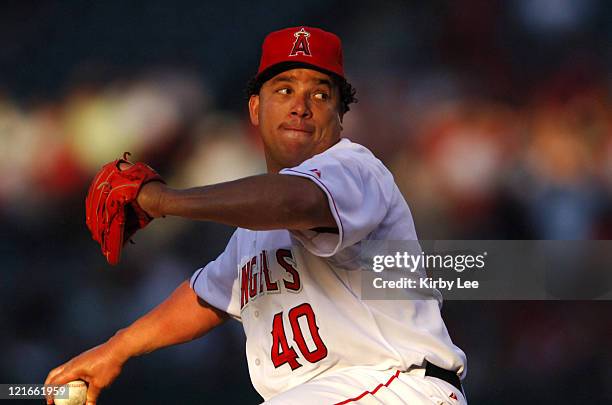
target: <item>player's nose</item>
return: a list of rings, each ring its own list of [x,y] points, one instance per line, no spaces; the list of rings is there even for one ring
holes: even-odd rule
[[[308,97],[305,95],[296,95],[292,101],[290,112],[290,116],[296,116],[302,118],[309,118],[312,114]]]

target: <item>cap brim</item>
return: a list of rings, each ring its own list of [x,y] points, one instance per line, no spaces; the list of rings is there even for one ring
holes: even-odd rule
[[[299,61],[301,62],[295,61],[297,62],[281,62],[271,66],[267,68],[256,76],[256,80],[262,84],[269,80],[275,76],[285,71],[293,69],[304,68],[315,70],[328,75],[343,79],[342,77],[336,73],[308,63]]]

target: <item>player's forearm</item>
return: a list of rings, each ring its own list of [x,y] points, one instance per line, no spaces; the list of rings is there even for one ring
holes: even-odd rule
[[[172,215],[192,219],[213,221],[239,227],[257,230],[282,229],[308,229],[318,227],[332,227],[336,225],[330,211],[327,198],[321,190],[309,180],[294,176],[271,174],[267,174],[214,185],[183,190],[175,190],[160,184],[153,185],[154,189],[150,190],[145,186],[138,201],[146,211],[152,210],[155,216]]]
[[[203,335],[226,320],[227,315],[200,300],[186,281],[179,286],[164,302],[126,328],[119,331],[107,342],[114,347],[115,354],[125,362],[130,358],[154,351],[161,348],[190,341]]]

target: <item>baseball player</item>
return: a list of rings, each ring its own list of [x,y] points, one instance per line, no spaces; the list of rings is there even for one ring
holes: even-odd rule
[[[249,118],[262,136],[268,173],[221,184],[184,190],[175,190],[156,180],[142,186],[135,203],[151,217],[172,215],[238,226],[222,254],[214,261],[195,271],[191,279],[180,285],[166,301],[128,327],[117,332],[111,339],[51,371],[45,383],[60,384],[79,378],[89,382],[88,404],[95,404],[101,390],[118,376],[127,359],[170,345],[198,338],[231,317],[241,322],[245,328],[248,366],[253,385],[268,404],[466,404],[460,380],[465,375],[465,354],[452,343],[442,319],[437,299],[381,301],[360,300],[360,271],[356,271],[363,242],[370,240],[417,240],[411,213],[388,170],[368,149],[341,136],[343,116],[354,99],[354,91],[345,79],[340,38],[331,33],[312,27],[295,27],[273,32],[264,40],[259,70],[249,85]]]

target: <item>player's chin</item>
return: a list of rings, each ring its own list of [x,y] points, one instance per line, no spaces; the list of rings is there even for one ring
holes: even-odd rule
[[[281,146],[286,155],[298,157],[307,154],[309,150],[313,149],[315,141],[315,138],[313,134],[299,131],[284,131],[281,133],[280,140]]]

